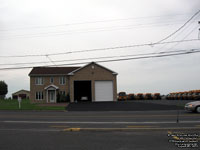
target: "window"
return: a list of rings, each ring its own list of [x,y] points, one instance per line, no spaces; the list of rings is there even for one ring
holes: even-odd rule
[[[60,77],[60,84],[63,85],[66,83],[65,77]]]
[[[43,85],[43,78],[41,77],[36,77],[35,80],[35,84],[38,85]]]
[[[43,92],[36,92],[36,100],[43,100]]]
[[[54,78],[52,77],[50,77],[50,83],[53,83],[54,82]]]
[[[65,91],[60,91],[60,95],[66,96],[65,95]]]

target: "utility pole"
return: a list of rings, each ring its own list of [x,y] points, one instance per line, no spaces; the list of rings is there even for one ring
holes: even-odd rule
[[[200,29],[199,27],[198,39],[200,39]],[[198,21],[199,26],[200,25],[200,21]]]

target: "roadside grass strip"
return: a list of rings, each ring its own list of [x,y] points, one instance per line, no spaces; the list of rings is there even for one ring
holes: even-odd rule
[[[64,106],[38,106],[41,104],[37,103],[39,104],[35,103],[30,103],[30,100],[28,99],[23,99],[21,102],[21,108],[19,108],[19,105],[18,100],[10,99],[12,100],[0,100],[0,110],[62,110],[62,111],[66,110],[66,107]]]

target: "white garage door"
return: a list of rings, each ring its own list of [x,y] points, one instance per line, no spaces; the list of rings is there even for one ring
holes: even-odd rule
[[[95,101],[113,101],[113,82],[111,81],[95,81]]]

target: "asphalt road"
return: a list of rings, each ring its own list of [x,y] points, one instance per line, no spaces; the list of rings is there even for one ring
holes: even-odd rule
[[[34,149],[41,150],[58,150],[62,149],[79,150],[131,150],[135,149],[140,150],[147,150],[145,149],[154,150],[171,150],[182,149],[179,147],[189,146],[183,150],[189,150],[193,145],[194,149],[198,149],[200,132],[200,114],[188,113],[183,110],[169,110],[167,111],[92,111],[82,112],[84,111],[76,112],[58,112],[18,111],[0,111],[0,149],[5,150],[30,150]],[[189,138],[194,141],[187,142]],[[183,143],[179,143],[182,141],[186,141]]]

